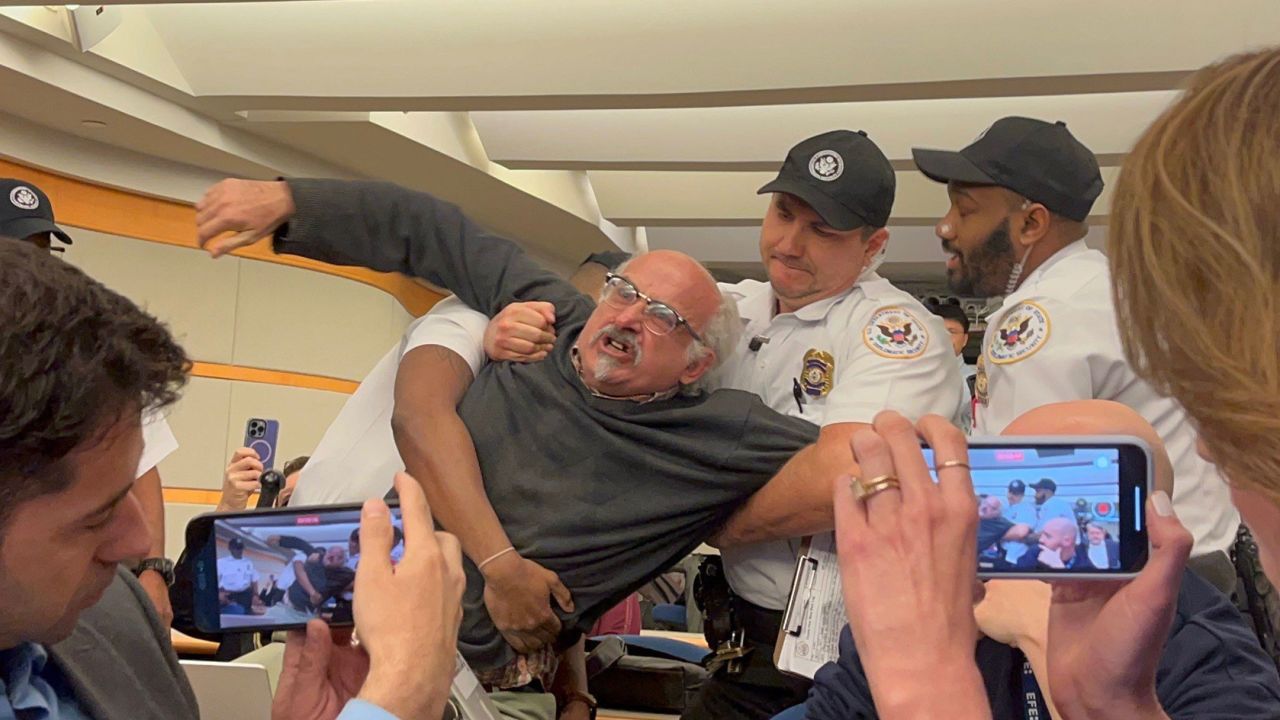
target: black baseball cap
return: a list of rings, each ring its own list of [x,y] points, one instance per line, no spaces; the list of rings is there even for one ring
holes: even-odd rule
[[[1024,494],[1026,488],[1025,483],[1021,480],[1014,480],[1008,484],[1008,491],[1019,494]]]
[[[1038,481],[1031,486],[1033,489],[1040,490],[1048,490],[1056,493],[1056,484],[1053,480],[1045,478]]]
[[[0,179],[0,236],[15,238],[20,240],[39,233],[48,232],[66,244],[72,244],[72,239],[55,224],[52,206],[47,196],[36,186],[25,181],[11,178]]]
[[[1052,123],[1037,119],[1013,116],[999,119],[975,141],[959,151],[914,148],[912,152],[914,161],[919,170],[932,180],[944,183],[953,181],[981,185],[994,185],[1006,188],[1044,206],[1053,212],[1076,221],[1084,221],[1104,186],[1095,155],[1073,136],[1062,121]]]
[[[846,231],[865,226],[882,227],[887,224],[895,198],[896,176],[889,160],[864,131],[835,130],[802,141],[790,150],[775,179],[759,189],[758,194],[779,192],[796,196],[813,208],[826,224],[839,231]]]
[[[239,538],[231,538],[228,543],[229,547],[235,549],[243,549],[244,547],[243,541]]]

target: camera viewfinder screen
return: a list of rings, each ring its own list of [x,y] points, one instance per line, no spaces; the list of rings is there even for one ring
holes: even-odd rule
[[[222,629],[270,627],[300,625],[315,617],[335,624],[351,624],[355,573],[361,558],[358,508],[335,511],[249,514],[215,520],[214,526],[219,622]],[[398,563],[405,551],[399,507],[391,508],[395,537],[391,560]]]
[[[972,480],[978,497],[978,569],[983,572],[1098,572],[1119,571],[1122,560],[1120,453],[1117,447],[1040,446],[1036,447],[974,447],[969,450]],[[934,469],[933,453],[925,448],[926,462]]]

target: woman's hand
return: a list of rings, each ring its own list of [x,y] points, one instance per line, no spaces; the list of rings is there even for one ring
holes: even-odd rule
[[[1049,679],[1054,701],[1064,718],[1119,719],[1143,720],[1167,717],[1157,699],[1155,685],[1156,669],[1169,634],[1185,567],[1194,539],[1175,516],[1169,495],[1157,490],[1148,501],[1146,511],[1151,550],[1147,564],[1133,581],[1061,581],[1054,584],[1049,617],[1048,648]]]
[[[850,444],[863,476],[856,480],[846,476],[835,482],[834,495],[837,543],[844,598],[852,632],[880,716],[886,719],[931,717],[990,718],[990,706],[974,659],[977,631],[973,610],[976,563],[977,505],[967,465],[967,446],[962,432],[938,415],[923,418],[918,429],[898,413],[883,412],[874,420],[873,429],[857,431]],[[887,477],[900,483],[858,501],[851,487],[852,481],[870,485]],[[920,435],[933,447],[941,482],[934,483],[921,451]]]

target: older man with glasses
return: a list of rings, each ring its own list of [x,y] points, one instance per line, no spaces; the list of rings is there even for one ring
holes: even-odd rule
[[[558,341],[545,363],[491,363],[475,375],[459,355],[431,344],[412,350],[399,362],[392,423],[401,457],[424,485],[439,523],[458,535],[469,560],[460,648],[490,686],[504,688],[550,683],[558,664],[555,653],[572,648],[598,615],[678,560],[717,530],[740,503],[774,477],[828,475],[847,465],[848,448],[802,450],[818,436],[814,425],[770,410],[754,395],[737,391],[700,392],[703,377],[735,346],[740,324],[734,303],[724,297],[706,269],[681,252],[657,251],[633,259],[606,281],[605,302],[596,305],[563,280],[535,265],[517,246],[480,229],[453,205],[386,183],[303,180],[263,183],[233,180],[216,185],[198,205],[199,240],[216,256],[272,234],[275,251],[412,275],[452,290],[463,303],[491,317],[512,301],[539,300],[554,305]],[[560,707],[582,714],[590,704],[580,667],[561,696]],[[555,596],[551,622],[524,623],[524,607],[511,605],[530,595],[544,607]]]

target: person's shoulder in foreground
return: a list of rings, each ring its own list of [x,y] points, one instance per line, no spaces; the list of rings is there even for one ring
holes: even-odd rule
[[[197,717],[196,702],[170,643],[168,630],[160,622],[143,590],[131,573],[117,568],[116,577],[98,602],[81,614],[70,636],[49,647],[49,655],[76,691],[74,701],[80,708],[96,717],[142,718],[157,717],[172,718]],[[128,687],[131,691],[123,694],[119,689]]]
[[[1261,649],[1255,636],[1228,598],[1192,572],[1184,572],[1175,618],[1158,667],[1156,689],[1162,706],[1173,720],[1233,720],[1280,717],[1280,678],[1273,663]],[[840,720],[877,718],[870,688],[847,626],[841,633],[839,661],[822,667],[815,677],[815,686],[805,707],[808,720]],[[993,708],[1005,706],[1023,690],[1006,671],[1009,663],[997,662],[1001,653],[1016,654],[1013,647],[996,644],[979,653],[980,665]],[[1107,647],[1098,647],[1097,653],[1108,653]]]

